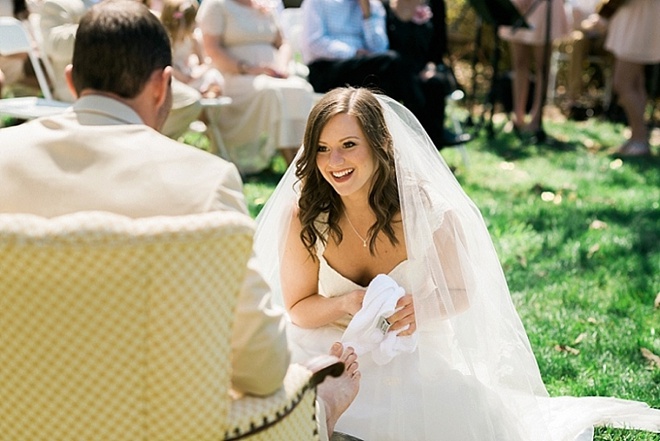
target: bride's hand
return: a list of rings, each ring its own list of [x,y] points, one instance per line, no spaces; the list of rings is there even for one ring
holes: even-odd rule
[[[354,290],[342,296],[342,309],[347,313],[353,316],[361,309],[365,293],[365,290]]]
[[[416,329],[415,314],[414,312],[413,299],[411,294],[407,294],[400,298],[396,305],[397,311],[389,317],[387,318],[391,325],[388,331],[396,331],[408,327],[408,328],[398,334],[400,336],[405,336],[413,334]]]

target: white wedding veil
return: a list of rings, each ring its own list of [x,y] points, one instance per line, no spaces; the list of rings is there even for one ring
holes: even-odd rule
[[[385,96],[377,95],[392,139],[408,266],[409,285],[413,295],[418,337],[417,359],[413,370],[401,374],[417,377],[423,388],[413,400],[421,404],[422,414],[415,416],[415,423],[427,427],[426,440],[477,441],[495,440],[556,441],[574,440],[581,433],[596,423],[660,431],[660,412],[641,403],[610,398],[548,398],[528,337],[513,304],[503,272],[486,226],[478,209],[465,193],[417,120],[404,106]],[[285,242],[292,210],[296,206],[301,185],[295,175],[295,166],[290,166],[258,217],[255,248],[263,272],[273,291],[273,298],[282,305],[279,271],[281,248]],[[391,400],[392,431],[401,431],[391,439],[406,440],[406,421],[395,417],[403,404]],[[382,400],[386,400],[391,380],[383,383]]]

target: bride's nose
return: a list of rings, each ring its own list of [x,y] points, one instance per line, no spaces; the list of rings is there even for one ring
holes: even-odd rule
[[[343,163],[344,162],[344,158],[343,153],[341,149],[333,149],[332,151],[331,149],[329,161],[330,165],[338,165]]]

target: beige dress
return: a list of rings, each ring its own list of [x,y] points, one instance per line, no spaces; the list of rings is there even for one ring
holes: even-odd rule
[[[512,0],[531,28],[528,29],[520,28],[514,30],[510,27],[506,26],[502,26],[499,31],[499,35],[503,40],[532,45],[541,45],[545,43],[548,4],[551,4],[551,28],[550,37],[551,41],[563,37],[569,33],[570,27],[563,0]]]
[[[278,148],[295,147],[301,145],[307,116],[313,104],[313,90],[310,84],[302,78],[294,76],[282,79],[263,75],[236,75],[226,73],[225,78],[225,94],[233,99],[233,104],[217,110],[218,123],[231,158],[242,173],[255,173],[267,168]],[[244,60],[252,64],[275,64],[278,49],[272,45],[277,33],[277,22],[273,11],[264,11],[243,5],[233,0],[203,0],[198,13],[198,23],[204,34],[222,36],[225,50],[233,57]]]
[[[616,11],[609,21],[607,37],[605,47],[619,59],[644,64],[652,64],[660,62],[660,0],[629,0]]]

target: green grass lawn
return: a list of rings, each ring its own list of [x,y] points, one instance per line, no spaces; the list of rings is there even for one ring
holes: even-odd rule
[[[500,257],[513,298],[527,330],[550,395],[604,395],[645,401],[660,409],[660,361],[653,363],[653,355],[660,356],[660,307],[654,305],[660,292],[660,162],[657,156],[652,159],[618,160],[606,153],[624,140],[624,126],[596,120],[579,123],[555,119],[546,123],[547,133],[556,141],[537,145],[523,143],[496,123],[494,137],[489,139],[484,130],[468,145],[469,165],[464,164],[458,151],[444,149],[442,153],[468,194],[481,209]],[[245,191],[252,215],[256,215],[270,195],[285,167],[279,158],[270,172],[245,178]],[[598,429],[596,440],[660,440],[660,435],[637,432]]]

